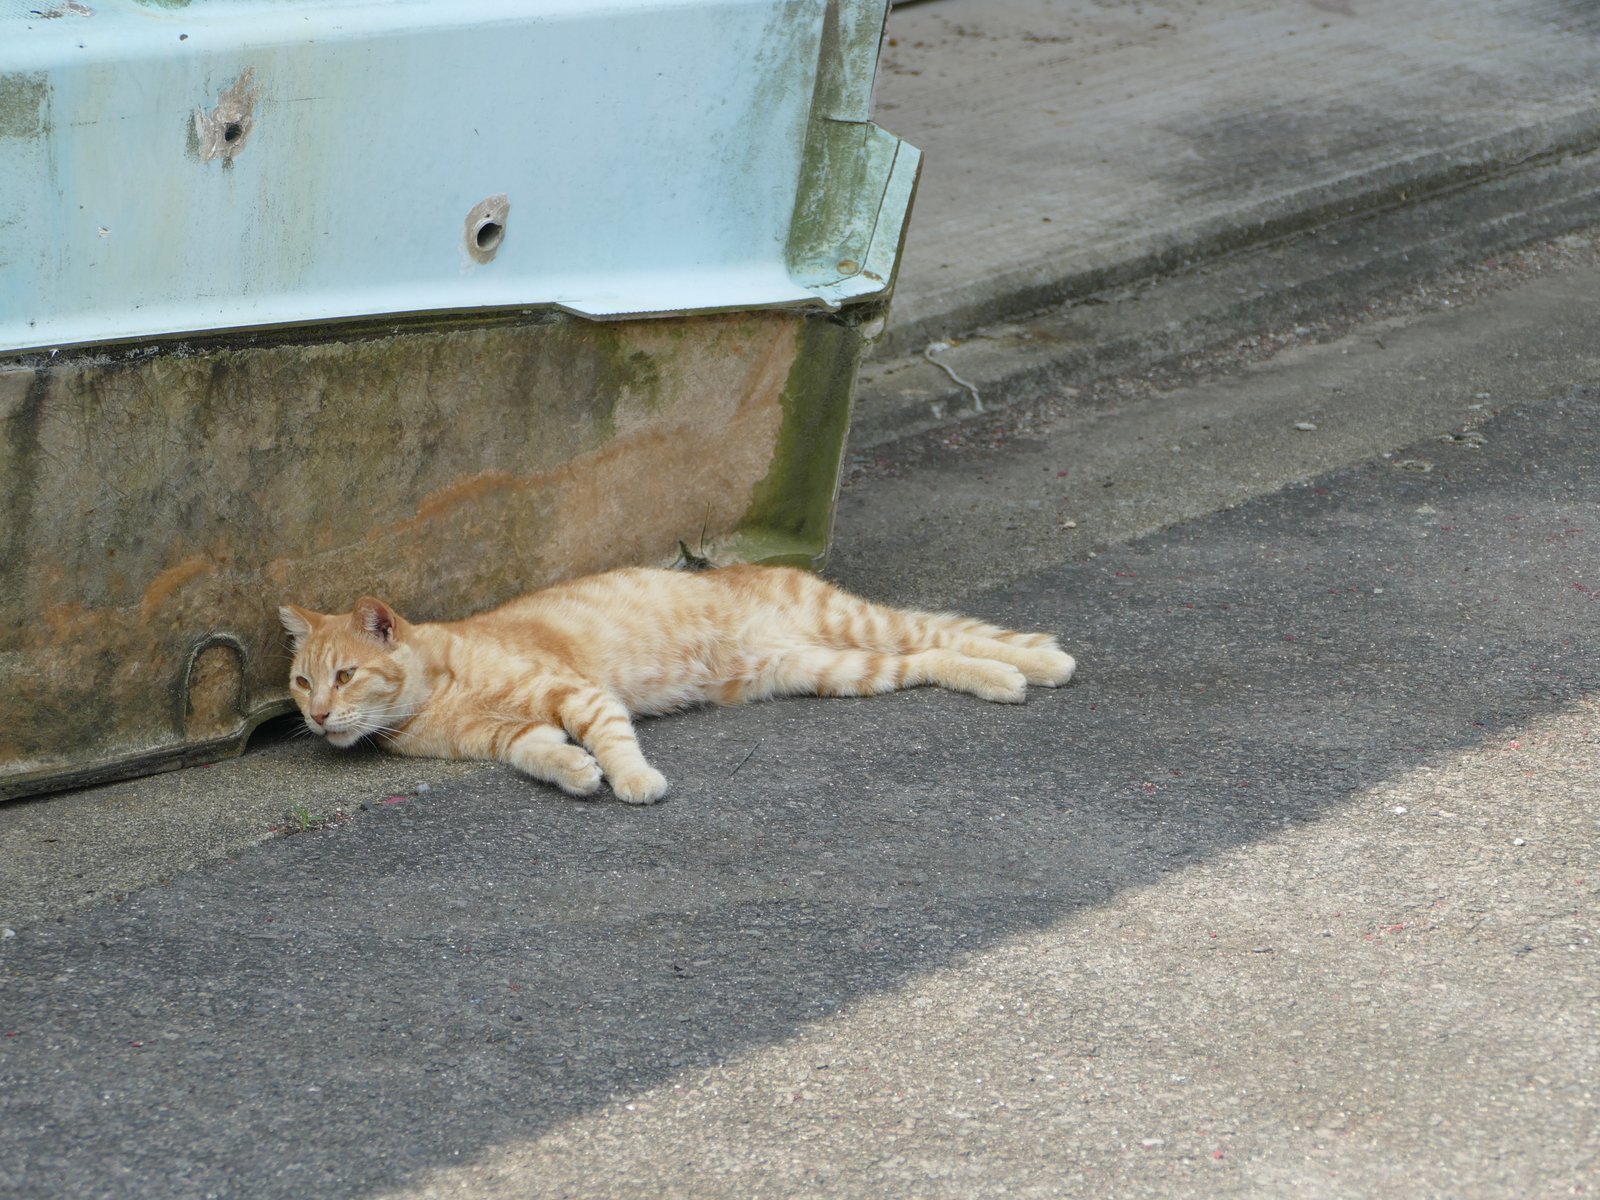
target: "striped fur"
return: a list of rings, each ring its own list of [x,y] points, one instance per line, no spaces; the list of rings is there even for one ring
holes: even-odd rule
[[[574,580],[521,597],[493,610],[451,623],[410,623],[378,599],[363,598],[351,613],[331,616],[288,605],[279,612],[295,646],[290,689],[311,730],[343,748],[370,734],[390,750],[409,755],[502,761],[578,796],[594,793],[604,777],[621,800],[644,804],[660,799],[669,785],[640,752],[631,718],[699,704],[732,704],[786,695],[862,696],[932,683],[998,702],[1022,702],[1027,683],[1054,687],[1069,680],[1076,664],[1049,635],[1017,633],[965,617],[895,609],[863,601],[802,570],[734,565],[705,573],[632,568]]]

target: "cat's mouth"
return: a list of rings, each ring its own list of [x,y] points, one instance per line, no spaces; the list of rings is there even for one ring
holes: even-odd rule
[[[347,748],[361,739],[364,734],[359,728],[349,728],[338,726],[331,720],[319,724],[314,718],[307,716],[306,723],[312,731],[324,737],[329,743],[338,748]]]
[[[348,748],[360,740],[363,735],[359,730],[337,730],[325,727],[323,731],[325,737],[333,745],[338,748]]]

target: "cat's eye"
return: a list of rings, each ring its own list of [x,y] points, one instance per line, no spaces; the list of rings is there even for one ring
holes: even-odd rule
[[[303,675],[295,675],[293,682],[295,687],[305,690],[310,690],[311,685],[309,680]]]
[[[347,684],[353,676],[354,672],[354,668],[340,669],[336,674],[335,679],[336,686],[343,686]]]

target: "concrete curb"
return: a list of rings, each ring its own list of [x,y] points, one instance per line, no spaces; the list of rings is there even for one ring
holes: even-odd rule
[[[885,338],[884,351],[901,354],[936,340],[1179,270],[1338,222],[1375,214],[1548,165],[1568,156],[1586,155],[1600,147],[1600,106],[1581,112],[1390,163],[1379,168],[1242,207],[1216,219],[1174,229],[1157,245],[1126,243],[1095,248],[1071,259],[1021,264],[1000,276],[970,281],[955,304],[893,324]]]
[[[1426,157],[1427,171],[1397,168],[1338,198],[1326,195],[1298,209],[1274,203],[1203,231],[1167,249],[1138,255],[1048,282],[1028,283],[1023,276],[1049,268],[1020,268],[1013,286],[936,323],[931,318],[892,327],[864,366],[857,392],[851,443],[858,450],[1132,370],[1148,369],[1276,325],[1291,325],[1357,310],[1375,296],[1528,244],[1595,224],[1600,218],[1600,109],[1548,131],[1527,130],[1477,143],[1472,153],[1448,151]]]

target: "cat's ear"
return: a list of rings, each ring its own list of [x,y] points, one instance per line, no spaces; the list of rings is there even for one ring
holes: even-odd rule
[[[321,619],[320,615],[294,605],[287,605],[279,607],[279,617],[284,628],[289,635],[294,649],[298,651],[315,626]]]
[[[356,624],[366,635],[386,646],[394,644],[398,637],[401,618],[384,602],[373,597],[364,597],[358,601],[352,614]]]

